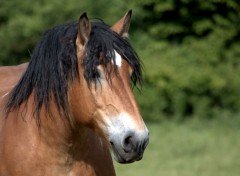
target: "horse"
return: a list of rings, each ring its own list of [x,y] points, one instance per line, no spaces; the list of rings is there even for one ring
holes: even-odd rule
[[[86,13],[82,14],[77,22],[73,22],[57,26],[45,32],[32,52],[29,63],[16,66],[5,66],[0,68],[0,176],[75,176],[79,175],[90,176],[112,176],[116,175],[113,164],[112,155],[118,163],[130,163],[141,160],[145,149],[149,141],[149,132],[142,118],[133,94],[133,87],[142,84],[142,66],[141,61],[127,39],[128,31],[130,26],[132,10],[130,10],[114,24],[110,26],[101,21],[94,21],[89,19]]]

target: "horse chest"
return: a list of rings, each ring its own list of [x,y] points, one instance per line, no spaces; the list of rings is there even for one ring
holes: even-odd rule
[[[52,143],[46,143],[41,140],[37,137],[39,135],[30,135],[31,130],[27,130],[27,126],[24,133],[21,127],[20,129],[11,123],[10,122],[15,118],[10,118],[5,122],[7,122],[3,129],[4,130],[0,137],[1,141],[0,150],[0,176],[72,176],[115,176],[115,173],[113,165],[111,156],[108,149],[104,145],[98,137],[89,132],[87,133],[90,140],[84,141],[85,145],[73,145],[73,148],[68,148],[69,152],[65,152]]]

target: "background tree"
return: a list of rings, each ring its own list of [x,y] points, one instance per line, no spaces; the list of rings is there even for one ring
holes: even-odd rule
[[[138,43],[139,50],[144,59],[146,67],[146,75],[145,75],[147,91],[143,91],[144,96],[140,100],[144,114],[153,120],[168,117],[174,117],[185,118],[191,116],[205,117],[209,118],[216,117],[224,111],[235,113],[239,111],[240,103],[239,99],[240,95],[240,78],[239,80],[240,69],[239,65],[240,61],[240,24],[240,2],[236,0],[224,0],[220,1],[214,0],[205,1],[187,0],[169,0],[161,1],[156,0],[138,1],[131,1],[137,8],[137,13],[134,27],[139,30],[135,39]],[[144,98],[148,96],[148,101]],[[147,35],[141,38],[142,35]]]

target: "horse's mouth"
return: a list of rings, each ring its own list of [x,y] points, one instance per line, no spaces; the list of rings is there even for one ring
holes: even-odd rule
[[[141,160],[143,157],[143,151],[139,152],[140,151],[133,151],[127,152],[123,150],[123,149],[116,146],[112,143],[111,142],[112,150],[114,155],[114,159],[119,163],[124,164],[134,163],[133,162]]]
[[[129,160],[126,160],[123,158],[119,156],[117,158],[115,154],[115,160],[119,163],[123,164],[127,164],[132,163],[136,161],[140,161],[143,157],[144,156],[139,156],[138,158]]]

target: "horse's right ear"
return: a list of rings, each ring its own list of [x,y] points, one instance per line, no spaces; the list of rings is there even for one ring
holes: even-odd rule
[[[91,24],[88,18],[86,13],[84,13],[80,16],[79,21],[78,28],[77,41],[77,45],[81,45],[81,46],[85,45],[85,44],[88,40],[90,36],[91,28]]]

